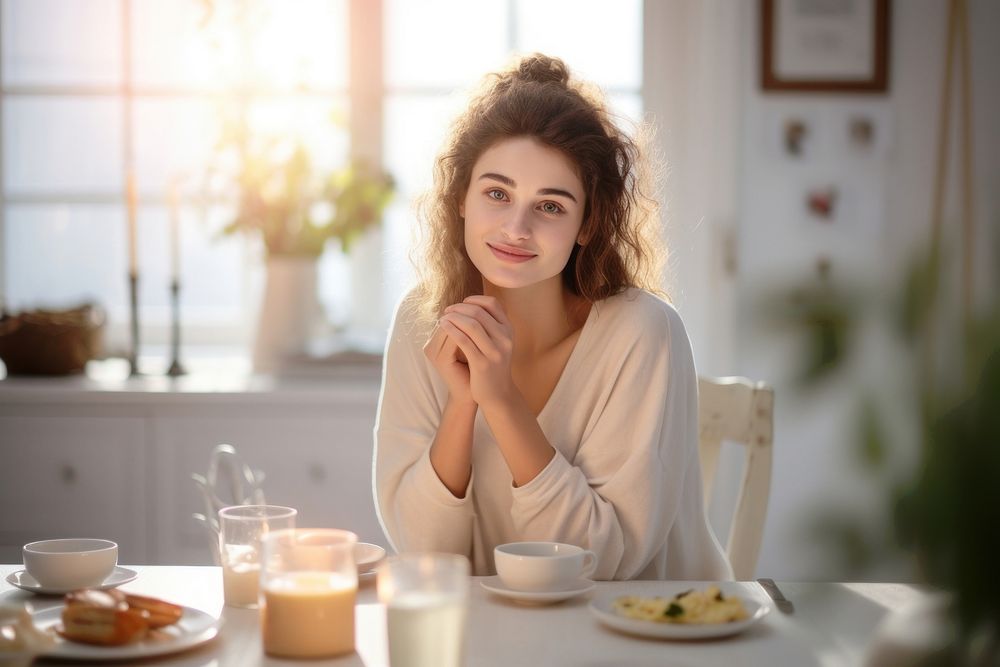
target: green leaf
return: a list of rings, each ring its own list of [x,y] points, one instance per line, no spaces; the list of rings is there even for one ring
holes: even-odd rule
[[[927,252],[919,255],[912,261],[906,270],[895,309],[896,313],[895,320],[897,329],[904,340],[912,343],[926,330],[931,319],[940,278],[940,258],[937,253]]]
[[[863,465],[873,470],[882,470],[887,464],[887,440],[881,420],[877,405],[872,398],[868,397],[862,402],[859,421],[860,436],[858,440],[858,452],[859,458]]]

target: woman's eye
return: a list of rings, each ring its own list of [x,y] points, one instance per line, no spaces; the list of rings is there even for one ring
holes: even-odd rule
[[[488,197],[497,201],[502,201],[505,199],[505,195],[503,191],[494,189],[487,192]]]
[[[552,202],[544,202],[541,207],[544,212],[550,214],[556,214],[561,212],[562,210],[560,206]]]

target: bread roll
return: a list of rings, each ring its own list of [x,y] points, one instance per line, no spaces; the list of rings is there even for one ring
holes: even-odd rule
[[[150,628],[154,629],[170,625],[179,621],[183,613],[183,608],[178,605],[156,598],[130,594],[125,594],[124,599],[130,609],[145,612]]]
[[[73,603],[65,606],[62,612],[62,628],[59,634],[67,639],[83,643],[110,646],[126,644],[140,639],[146,635],[149,629],[149,623],[142,613],[115,606],[100,606],[83,603]]]
[[[125,644],[145,637],[149,630],[163,627],[177,622],[182,617],[183,607],[155,598],[124,593],[117,590],[106,590],[84,589],[67,594],[62,614],[63,628],[60,633],[64,638],[79,642],[109,646]]]

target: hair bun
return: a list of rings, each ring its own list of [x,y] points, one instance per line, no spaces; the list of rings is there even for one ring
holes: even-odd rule
[[[516,65],[516,75],[520,80],[541,83],[555,83],[566,86],[570,77],[568,69],[561,59],[544,55],[539,53],[523,57]]]

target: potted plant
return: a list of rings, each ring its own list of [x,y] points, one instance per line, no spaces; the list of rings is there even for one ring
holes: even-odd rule
[[[1000,552],[1000,362],[1000,293],[990,291],[966,321],[958,321],[942,308],[944,275],[955,265],[955,258],[934,247],[913,260],[897,289],[882,293],[873,287],[853,293],[829,279],[783,293],[760,309],[768,317],[776,317],[802,334],[804,354],[799,389],[826,381],[862,355],[860,339],[863,320],[888,317],[899,368],[889,391],[866,393],[859,389],[857,454],[860,472],[878,486],[889,511],[883,514],[875,508],[863,514],[834,508],[815,518],[812,535],[839,553],[852,578],[863,580],[888,566],[943,593],[892,613],[875,636],[865,665],[983,666],[1000,664],[1000,579],[995,576],[996,553]],[[900,435],[890,424],[903,415],[914,430]],[[1000,261],[1000,238],[993,256]]]
[[[394,190],[394,180],[386,173],[360,160],[353,160],[337,168],[326,170],[318,169],[300,139],[266,138],[236,135],[222,144],[210,169],[210,179],[220,175],[236,195],[238,206],[232,219],[222,230],[223,235],[244,234],[261,239],[266,255],[266,285],[260,310],[253,355],[255,371],[277,371],[284,359],[304,352],[321,309],[317,297],[317,262],[330,240],[336,240],[344,251],[367,229],[377,226]]]

